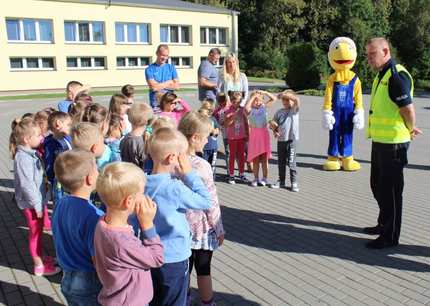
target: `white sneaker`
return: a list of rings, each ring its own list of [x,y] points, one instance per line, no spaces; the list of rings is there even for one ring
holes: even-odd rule
[[[234,176],[230,176],[228,180],[228,184],[234,185],[235,184],[235,180]]]
[[[251,184],[252,187],[257,187],[258,185],[258,179],[257,181],[256,179],[252,181]]]
[[[299,192],[299,189],[298,184],[299,183],[295,182],[293,183],[292,183],[291,187],[291,191],[295,192]]]
[[[259,183],[261,186],[266,186],[267,184],[267,180],[268,179],[264,178],[260,180]]]

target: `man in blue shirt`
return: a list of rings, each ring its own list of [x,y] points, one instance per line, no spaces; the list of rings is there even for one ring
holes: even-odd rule
[[[220,50],[217,48],[212,48],[209,53],[207,60],[202,61],[198,69],[198,82],[199,100],[202,101],[207,98],[216,101],[216,97],[218,89],[217,86],[219,77],[219,73],[216,66],[220,58]]]
[[[149,96],[150,104],[152,108],[158,107],[158,103],[156,97],[156,92],[162,92],[171,91],[179,89],[179,81],[176,69],[174,65],[168,63],[169,49],[167,45],[163,44],[158,46],[156,53],[157,58],[155,63],[148,66],[145,71],[145,77],[150,89]]]

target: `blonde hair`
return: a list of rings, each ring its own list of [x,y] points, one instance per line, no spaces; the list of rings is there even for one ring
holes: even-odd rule
[[[128,104],[128,98],[124,95],[120,93],[115,93],[117,94],[112,95],[109,106],[109,110],[111,113],[115,113],[120,114],[121,106],[121,105],[126,104]]]
[[[156,119],[151,123],[152,131],[153,133],[159,129],[162,128],[167,128],[176,129],[176,126],[174,121],[169,117],[168,117],[162,116],[164,117],[159,117]]]
[[[36,131],[36,128],[40,128],[39,127],[32,117],[27,117],[23,119],[16,119],[11,123],[12,131],[9,138],[9,152],[14,160],[17,150],[17,146],[23,143],[25,137],[30,137],[34,135]]]
[[[71,192],[76,191],[84,185],[84,181],[86,176],[90,174],[91,170],[96,167],[95,158],[94,154],[86,150],[78,149],[72,149],[64,152],[58,155],[55,161],[54,166],[54,171],[57,179],[61,184],[66,191]]]
[[[142,185],[145,185],[146,181],[146,176],[142,170],[134,164],[125,162],[114,162],[103,168],[97,179],[96,190],[102,201],[104,203],[109,207],[117,207],[120,205],[124,198],[140,193]]]
[[[184,116],[179,123],[178,130],[189,140],[194,134],[198,134],[207,136],[211,132],[212,128],[210,120],[208,117],[198,112],[192,111]]]
[[[64,121],[70,118],[70,115],[66,113],[59,111],[53,111],[48,117],[48,128],[52,131],[56,130],[55,129],[55,126],[58,120],[59,121]]]
[[[229,53],[226,57],[224,61],[223,70],[223,78],[225,82],[230,81],[234,83],[236,83],[240,82],[240,74],[239,61],[235,54],[233,53]],[[235,69],[232,75],[227,72],[227,61],[229,61],[230,60],[234,60],[236,63]]]
[[[293,90],[292,90],[289,89],[282,92],[278,95],[278,99],[282,100],[285,99],[290,100],[294,102],[292,108],[297,111],[299,110],[300,104],[300,100],[299,98]]]
[[[214,101],[211,99],[204,99],[202,103],[198,112],[205,115],[209,117],[212,116],[212,115],[214,111]]]
[[[93,145],[99,143],[99,141],[103,140],[103,136],[98,125],[94,123],[86,122],[81,122],[74,126],[73,127],[71,132],[72,138],[72,144],[74,148],[90,151]]]
[[[151,107],[148,104],[144,103],[136,103],[131,106],[131,108],[127,111],[128,117],[128,118],[133,127],[141,127],[147,125],[149,119],[153,116],[153,112]]]
[[[176,130],[168,128],[161,128],[156,130],[150,138],[148,144],[148,149],[149,153],[153,159],[161,160],[165,158],[170,154],[176,153],[178,154],[186,151],[188,147],[188,143],[187,140],[183,134]]]

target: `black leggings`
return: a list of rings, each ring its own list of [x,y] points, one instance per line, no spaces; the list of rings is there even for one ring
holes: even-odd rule
[[[210,266],[211,268],[211,262],[213,251],[207,250],[191,250],[192,252],[191,256],[189,258],[189,273],[191,274],[194,265],[196,270],[196,274],[199,276],[209,276],[211,271]]]

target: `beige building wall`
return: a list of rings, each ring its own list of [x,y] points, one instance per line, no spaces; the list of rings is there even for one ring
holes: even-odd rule
[[[132,69],[120,69],[116,67],[116,56],[151,56],[151,62],[155,62],[155,50],[160,41],[160,24],[185,25],[191,26],[191,44],[169,44],[170,56],[192,56],[192,68],[177,68],[181,84],[193,84],[197,82],[197,70],[200,63],[200,58],[207,55],[211,47],[219,47],[224,55],[231,50],[237,51],[234,45],[237,41],[237,35],[232,32],[233,27],[237,30],[237,15],[233,14],[196,12],[153,8],[80,3],[53,1],[27,0],[13,0],[2,6],[0,13],[0,91],[47,89],[64,88],[66,83],[71,80],[77,80],[95,87],[120,86],[129,83],[135,85],[146,85],[144,73],[144,68]],[[23,42],[15,43],[9,43],[7,38],[6,23],[6,18],[52,19],[54,40],[53,44]],[[104,44],[99,45],[91,43],[73,43],[65,42],[64,20],[77,21],[104,21],[104,30],[105,40]],[[119,44],[115,42],[115,22],[127,22],[146,23],[150,24],[150,42],[146,45],[133,45]],[[11,71],[9,57],[55,57],[55,71]],[[106,57],[106,70],[68,70],[66,63],[66,56],[97,56]],[[200,26],[220,27],[227,28],[227,46],[200,45]]]

